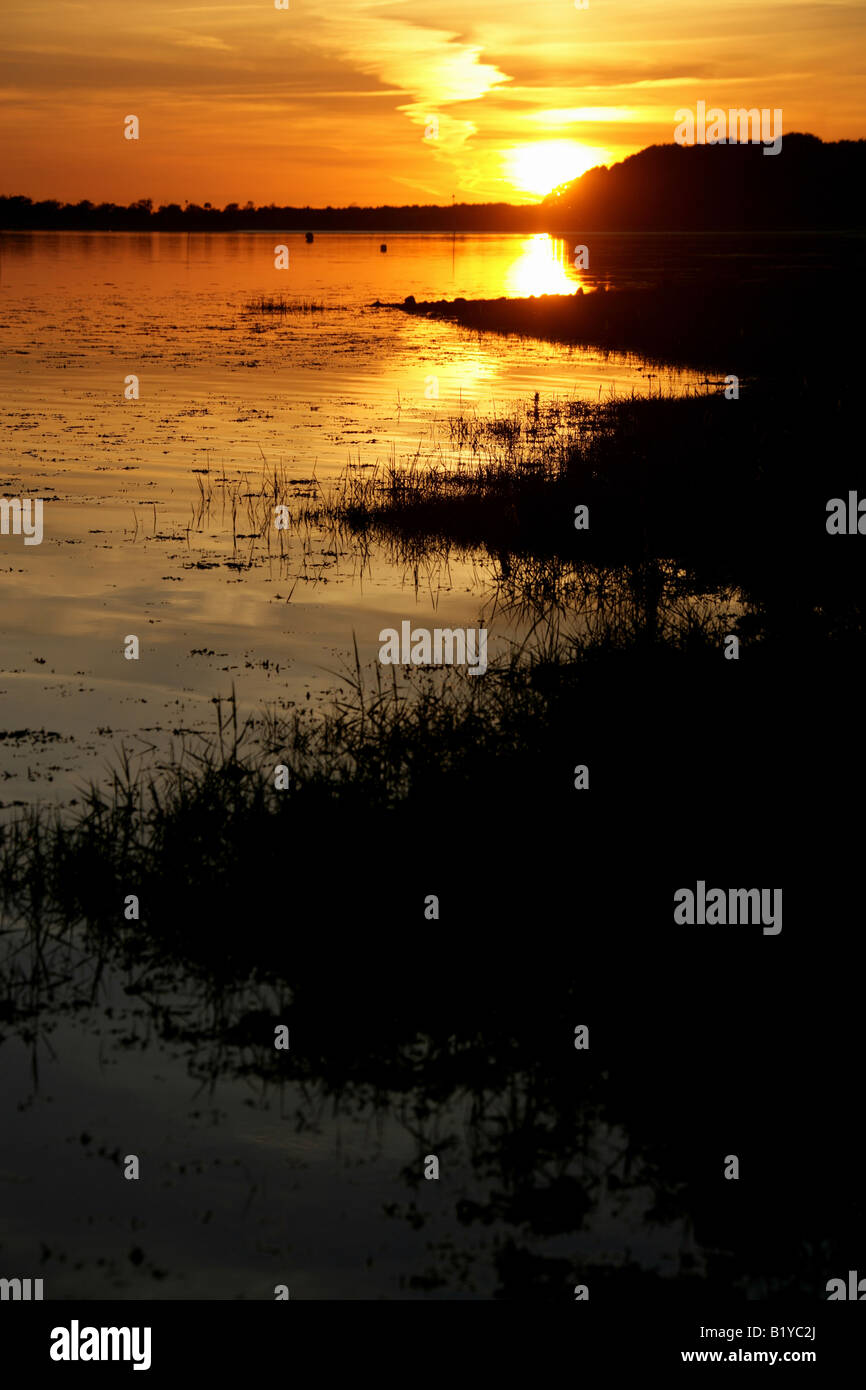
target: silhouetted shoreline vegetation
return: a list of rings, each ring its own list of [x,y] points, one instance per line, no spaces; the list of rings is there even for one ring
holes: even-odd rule
[[[495,1298],[569,1299],[579,1278],[604,1296],[660,1301],[820,1298],[865,1214],[834,1174],[855,1141],[856,1113],[807,1047],[797,1068],[777,1071],[777,1051],[802,1029],[799,983],[805,969],[817,991],[809,1026],[832,1013],[837,1044],[857,1022],[858,975],[847,985],[814,959],[813,929],[822,911],[826,838],[810,816],[785,818],[785,837],[767,839],[768,807],[835,806],[849,778],[844,763],[824,757],[827,729],[857,718],[862,631],[795,633],[791,643],[761,640],[761,614],[694,610],[692,622],[661,622],[664,565],[650,558],[605,581],[621,597],[594,630],[573,633],[543,608],[530,639],[477,680],[459,671],[347,672],[332,709],[240,719],[233,699],[215,702],[220,724],[214,738],[192,738],[166,764],[141,772],[122,759],[113,780],[88,792],[76,816],[35,810],[0,830],[0,894],[6,926],[0,956],[0,1031],[31,1042],[35,1060],[58,1015],[86,1020],[103,978],[117,973],[157,1037],[183,1056],[196,1082],[242,1081],[264,1094],[295,1082],[294,1130],[315,1129],[319,1112],[400,1120],[417,1148],[385,1213],[424,1231],[431,1197],[419,1181],[423,1154],[437,1152],[445,1168],[436,1210],[449,1212],[454,1232],[405,1273],[411,1290],[469,1294],[492,1279]],[[671,893],[698,866],[707,879],[786,883],[785,954],[772,956],[744,930],[720,948],[718,933],[685,934],[671,926]],[[628,1209],[680,1246],[665,1272],[630,1247]],[[748,1161],[748,1183],[734,1195],[718,1174],[732,1139]],[[801,1166],[803,1096],[823,1139]],[[745,643],[738,663],[723,660],[723,636],[734,629]],[[792,701],[809,716],[795,739],[781,713]],[[292,1027],[292,1051],[274,1052],[274,1020]],[[574,1026],[591,1027],[591,1051],[573,1050]],[[442,919],[424,920],[426,893],[437,893]],[[574,790],[575,763],[589,767],[589,790]],[[141,903],[140,921],[123,918],[129,892]],[[289,768],[289,789],[275,790],[275,765]],[[603,1235],[589,1234],[604,1209]]]
[[[294,527],[332,527],[362,554],[378,546],[409,565],[453,552],[485,556],[491,565],[490,605],[520,611],[530,630],[477,679],[460,670],[347,669],[330,706],[240,718],[233,692],[216,695],[214,736],[187,736],[166,761],[142,766],[121,750],[114,776],[85,792],[75,813],[34,809],[0,826],[0,1032],[40,1048],[60,1013],[86,1018],[105,973],[118,972],[159,1038],[182,1051],[196,1079],[298,1087],[296,1130],[314,1126],[319,1106],[371,1119],[398,1114],[418,1147],[388,1214],[423,1230],[431,1199],[452,1218],[452,1232],[408,1278],[415,1291],[470,1290],[482,1264],[499,1298],[569,1299],[579,1278],[604,1298],[660,1300],[821,1298],[866,1227],[863,1197],[838,1172],[856,1150],[860,1123],[845,1070],[828,1064],[858,1046],[860,973],[850,968],[852,923],[836,864],[859,862],[858,823],[841,812],[856,785],[866,590],[857,539],[827,536],[826,500],[866,486],[866,466],[852,446],[860,288],[824,283],[672,290],[409,308],[475,327],[558,337],[702,364],[718,375],[690,397],[540,401],[489,418],[464,412],[448,420],[450,455],[439,462],[349,471],[330,492],[275,470],[255,492],[244,478],[220,482],[234,532],[273,542],[273,507],[289,503]],[[785,928],[778,938],[675,927],[670,907],[676,886],[700,876],[710,882],[784,884]],[[642,1230],[684,1233],[675,1268],[633,1251],[623,1210],[642,1202]],[[443,1156],[443,1180],[421,1198],[420,1160],[428,1150]],[[587,1255],[574,1252],[600,1211],[609,1223]],[[744,1182],[722,1180],[722,1158],[742,1154]],[[273,1049],[275,1019],[292,1026],[291,1051]],[[579,1023],[593,1035],[586,1054],[572,1044]],[[738,399],[724,398],[729,372],[740,376]],[[205,477],[197,506],[207,509],[214,480]],[[575,507],[588,508],[589,528],[575,529]],[[740,639],[739,660],[724,657],[729,636]],[[425,916],[426,894],[438,896],[439,915]],[[251,312],[291,312],[262,300]],[[816,959],[816,931],[832,946]],[[132,893],[141,917],[123,914]],[[846,324],[830,332],[841,302]]]
[[[531,297],[418,302],[410,294],[399,307],[409,314],[448,320],[470,330],[522,335],[640,355],[653,361],[690,366],[739,377],[758,372],[765,378],[783,376],[808,394],[810,385],[831,374],[850,376],[856,372],[856,339],[864,305],[863,276],[852,274],[862,266],[863,246],[853,245],[850,276],[826,274],[809,278],[789,276],[755,282],[708,276],[699,285],[662,283],[653,288],[579,291],[571,295],[541,295]]]
[[[436,1203],[452,1208],[453,1237],[408,1274],[415,1290],[471,1290],[482,1269],[500,1297],[567,1299],[580,1276],[622,1298],[818,1298],[865,1215],[833,1173],[854,1140],[857,1115],[806,1047],[796,1069],[777,1070],[777,1053],[802,1026],[797,982],[806,968],[817,992],[810,1025],[832,1012],[856,1024],[856,981],[836,982],[812,951],[820,885],[805,873],[786,897],[785,954],[763,953],[743,930],[720,951],[718,933],[687,934],[671,927],[671,891],[698,863],[707,878],[782,881],[789,857],[822,855],[821,832],[808,822],[783,846],[765,837],[767,806],[801,805],[805,765],[810,799],[829,805],[843,781],[815,759],[830,708],[844,725],[858,696],[852,663],[827,653],[818,670],[778,661],[765,643],[748,644],[740,663],[725,663],[714,624],[647,643],[637,603],[633,632],[572,640],[552,628],[483,677],[416,672],[411,689],[357,671],[330,714],[241,722],[230,699],[218,733],[147,776],[122,766],[111,785],[92,790],[76,821],[35,812],[1,832],[0,885],[7,928],[0,963],[0,1029],[37,1043],[60,1010],[86,1018],[104,973],[120,972],[131,1002],[142,1001],[153,1034],[181,1052],[198,1081],[243,1080],[260,1088],[299,1083],[295,1127],[302,1133],[322,1107],[360,1116],[398,1115],[418,1145],[387,1213],[424,1229],[430,1195],[419,1181],[423,1153],[438,1152],[445,1168]],[[643,1203],[649,1228],[690,1231],[666,1277],[609,1232],[580,1258],[568,1246],[599,1211],[626,1208]],[[792,756],[788,732],[778,715],[794,683],[812,719]],[[735,1197],[719,1173],[733,1134],[750,1167]],[[801,1167],[803,1095],[823,1137]],[[274,1020],[291,1025],[292,1051],[274,1052]],[[573,1050],[575,1023],[591,1027],[591,1051]],[[438,893],[442,920],[424,920],[425,893]],[[589,791],[574,791],[573,765],[589,764]],[[275,762],[291,768],[290,789],[274,790]],[[140,900],[142,920],[123,920],[128,892]]]
[[[866,594],[858,555],[826,534],[826,502],[834,488],[816,458],[845,458],[848,419],[838,407],[802,417],[786,387],[754,384],[734,402],[717,385],[705,395],[619,399],[598,404],[574,400],[535,403],[495,417],[457,416],[449,421],[452,446],[461,448],[455,462],[436,467],[424,463],[348,472],[334,489],[303,504],[299,513],[313,523],[334,522],[364,544],[385,544],[392,556],[408,564],[425,557],[482,551],[495,563],[495,592],[521,604],[577,606],[583,614],[602,603],[603,575],[643,570],[656,589],[659,611],[646,622],[662,621],[663,596],[738,591],[756,607],[746,622],[755,636],[798,635],[803,641],[840,641],[862,632]],[[575,507],[588,506],[589,529],[575,530]]]
[[[866,168],[866,140],[825,142],[812,135],[786,133],[780,156],[766,158],[761,144],[653,145],[609,168],[600,165],[535,204],[461,203],[451,206],[428,205],[320,208],[230,203],[221,209],[209,205],[168,203],[155,208],[149,197],[125,205],[85,200],[72,204],[17,195],[0,196],[0,229],[31,230],[241,231],[245,230],[407,232],[594,232],[598,233],[846,229],[866,227],[866,204],[863,191]]]
[[[0,230],[20,230],[253,232],[257,231],[316,232],[427,232],[432,233],[477,232],[529,233],[545,230],[546,216],[537,204],[515,205],[506,203],[327,208],[227,204],[223,209],[191,203],[154,206],[151,199],[140,199],[126,206],[112,203],[93,204],[87,199],[73,205],[52,200],[33,201],[21,195],[0,197]]]
[[[741,689],[757,679],[774,686],[800,662],[844,671],[861,656],[866,595],[856,543],[826,534],[826,500],[859,483],[866,495],[866,469],[847,455],[850,400],[816,396],[808,412],[797,413],[786,385],[756,382],[731,401],[717,388],[696,396],[534,402],[497,417],[458,414],[449,421],[452,462],[348,471],[332,489],[291,493],[285,476],[265,476],[257,490],[245,479],[236,484],[243,528],[270,535],[274,506],[288,502],[294,527],[334,527],[362,555],[375,545],[409,566],[429,557],[485,553],[492,565],[491,599],[529,615],[535,636],[526,650],[477,681],[431,672],[428,685],[380,684],[368,698],[358,669],[349,678],[355,698],[316,718],[308,711],[279,726],[265,721],[261,730],[267,757],[286,762],[292,771],[292,795],[270,792],[262,773],[232,754],[226,772],[211,746],[193,762],[143,785],[90,791],[84,827],[71,831],[41,812],[3,829],[6,886],[41,893],[40,878],[15,880],[12,867],[29,842],[30,874],[51,872],[71,854],[77,877],[99,842],[111,854],[154,837],[168,855],[180,850],[171,820],[212,804],[218,854],[232,832],[232,797],[242,820],[277,822],[301,805],[305,822],[361,816],[418,798],[430,816],[450,804],[453,785],[469,786],[478,770],[479,786],[498,785],[511,748],[521,770],[512,785],[538,763],[538,733],[561,720],[555,692],[593,684],[605,694],[591,721],[594,738],[622,702],[613,696],[627,668],[677,671],[676,680],[691,686],[697,722],[720,695],[718,676],[704,689],[703,676],[720,663],[723,634],[737,632],[749,651],[739,664]],[[190,867],[162,865],[166,883],[186,882]],[[589,527],[575,529],[576,507],[588,508]],[[197,852],[209,838],[203,825],[190,836]],[[661,726],[668,718],[666,701],[651,702]],[[737,739],[757,723],[745,718]],[[229,873],[240,862],[225,851]]]
[[[581,815],[582,836],[603,836],[603,806],[638,799],[633,773],[662,741],[669,767],[683,747],[681,774],[666,778],[667,794],[680,799],[715,746],[706,729],[736,726],[736,760],[754,782],[775,744],[762,716],[795,687],[819,703],[848,699],[863,643],[864,581],[855,543],[826,534],[826,498],[856,480],[844,455],[845,419],[829,413],[795,417],[771,390],[755,387],[735,402],[721,396],[532,404],[503,418],[453,417],[450,432],[468,449],[463,463],[349,474],[331,491],[296,498],[293,525],[337,527],[362,551],[375,543],[409,564],[429,555],[485,550],[492,564],[493,605],[522,608],[533,624],[526,644],[480,679],[433,671],[392,682],[379,666],[372,688],[356,668],[331,712],[258,721],[255,750],[237,736],[236,713],[228,746],[203,744],[193,760],[90,793],[77,828],[39,811],[2,829],[7,900],[57,901],[69,920],[111,908],[121,880],[144,882],[149,898],[201,892],[221,919],[232,894],[245,893],[243,865],[284,840],[298,846],[324,836],[363,861],[376,834],[409,838],[411,860],[418,859],[415,837],[458,822],[466,795],[480,805],[544,804],[547,824],[567,823],[578,812],[569,774],[569,758],[608,766],[594,783],[591,824]],[[722,641],[732,632],[744,643],[739,663],[724,661]],[[273,790],[273,768],[278,761],[291,769],[291,793]],[[261,491],[265,514],[282,493],[274,478]],[[589,529],[574,527],[576,505],[589,507]],[[784,745],[778,745],[775,776],[786,778]],[[821,447],[837,469],[814,466]]]

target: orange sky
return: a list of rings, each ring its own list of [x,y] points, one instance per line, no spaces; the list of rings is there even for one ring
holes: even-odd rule
[[[676,109],[696,104],[783,109],[783,131],[805,130],[827,139],[866,137],[866,85],[863,81],[864,3],[725,0],[586,0],[586,10],[566,0],[292,0],[286,12],[269,0],[212,3],[172,0],[9,0],[4,7],[0,126],[3,153],[0,192],[65,199],[242,202],[325,205],[501,200],[530,201],[597,162],[609,163],[648,144],[672,142]],[[123,139],[123,119],[133,113],[141,120],[140,140]]]

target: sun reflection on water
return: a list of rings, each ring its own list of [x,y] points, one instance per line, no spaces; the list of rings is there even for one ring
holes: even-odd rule
[[[569,244],[561,238],[554,238],[547,234],[536,234],[526,239],[516,260],[507,268],[504,278],[504,288],[507,294],[521,297],[548,294],[574,294],[582,284],[581,275],[571,262]]]

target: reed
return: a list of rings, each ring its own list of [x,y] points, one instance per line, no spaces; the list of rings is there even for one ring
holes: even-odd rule
[[[248,301],[245,306],[245,312],[249,314],[281,315],[294,314],[307,314],[324,312],[326,307],[323,301],[303,298],[295,300],[288,299],[283,296],[266,296],[262,295]]]

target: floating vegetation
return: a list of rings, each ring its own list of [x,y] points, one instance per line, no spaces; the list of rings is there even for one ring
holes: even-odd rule
[[[292,314],[304,314],[324,312],[326,307],[323,301],[310,299],[289,300],[282,296],[260,296],[249,301],[245,306],[245,312],[253,313],[281,315]]]

